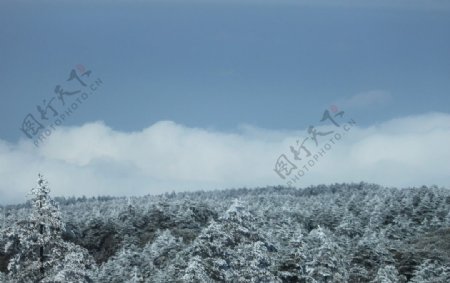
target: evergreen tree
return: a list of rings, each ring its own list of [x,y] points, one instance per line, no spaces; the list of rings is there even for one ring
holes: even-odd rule
[[[277,268],[280,278],[285,282],[298,282],[304,273],[305,260],[308,258],[308,248],[301,231],[295,231],[287,243],[285,247],[280,248],[279,252],[279,256]]]
[[[345,256],[343,251],[334,241],[330,236],[330,232],[320,227],[310,232],[309,239],[310,237],[310,245],[309,243],[311,257],[307,261],[305,267],[305,274],[304,278],[310,281],[327,282],[347,282],[347,276],[348,278]]]
[[[186,282],[193,282],[204,283],[213,282],[207,273],[201,258],[199,256],[195,256],[190,259],[190,260],[187,267],[184,272],[182,279]]]
[[[17,280],[22,282],[37,281],[43,279],[48,271],[64,257],[64,243],[61,237],[61,233],[64,227],[58,206],[53,202],[50,196],[50,190],[47,181],[39,174],[36,187],[31,190],[32,199],[31,200],[32,210],[28,221],[19,223],[10,230],[8,234],[10,241],[15,242],[18,246],[17,253],[9,262],[8,269],[13,280]]]
[[[437,283],[450,282],[450,267],[439,264],[437,261],[426,260],[426,261],[417,267],[410,282],[415,283]]]
[[[87,250],[80,247],[71,243],[66,243],[65,246],[66,252],[63,260],[62,260],[57,264],[55,266],[51,272],[42,282],[60,283],[74,283],[91,282],[92,272],[94,268],[95,264],[93,258],[88,254]]]
[[[135,266],[133,272],[133,277],[128,281],[126,282],[129,283],[137,283],[144,282],[143,279],[140,274],[139,270],[137,266]]]
[[[176,239],[168,229],[163,231],[158,231],[155,239],[152,243],[148,243],[144,248],[142,252],[142,262],[141,264],[143,277],[146,279],[155,279],[155,276],[160,272],[165,270],[170,267],[167,265],[176,257],[178,252],[182,249],[182,243],[181,239]],[[169,273],[168,271],[163,273]]]
[[[262,235],[258,231],[254,224],[255,220],[254,216],[247,210],[244,203],[236,199],[226,212],[216,221],[213,220],[209,226],[200,234],[188,251],[189,257],[195,258],[195,261],[190,261],[188,266],[201,266],[205,273],[213,280],[219,281],[238,282],[243,279],[246,282],[253,282],[252,280],[263,282],[278,282],[272,272],[272,263],[270,259],[270,255],[272,247]],[[185,272],[192,272],[188,267]]]
[[[363,234],[363,230],[360,222],[358,218],[354,216],[352,212],[348,211],[346,211],[340,223],[336,229],[336,233],[339,235],[344,235],[353,238],[357,236],[361,236]]]
[[[123,282],[127,282],[134,277],[134,267],[139,266],[141,260],[141,256],[136,247],[132,246],[128,249],[124,248],[117,254],[111,258],[99,268],[99,271],[97,277],[97,281],[104,282],[115,282],[119,283]]]
[[[376,276],[373,281],[370,282],[375,283],[398,283],[403,282],[404,278],[401,277],[398,272],[394,265],[386,265],[379,268],[379,269]]]

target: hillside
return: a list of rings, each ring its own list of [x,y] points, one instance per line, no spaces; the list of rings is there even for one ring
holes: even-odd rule
[[[169,194],[126,198],[101,197],[93,198],[55,198],[64,227],[61,231],[61,254],[44,251],[46,259],[59,256],[58,263],[49,264],[37,274],[32,268],[33,264],[16,255],[23,253],[21,242],[21,227],[27,227],[34,209],[31,202],[21,205],[1,207],[0,225],[0,281],[77,282],[450,282],[450,190],[434,187],[408,188],[384,188],[374,184],[359,183],[314,186],[302,189],[275,187]],[[8,272],[8,263],[14,260],[16,268]]]

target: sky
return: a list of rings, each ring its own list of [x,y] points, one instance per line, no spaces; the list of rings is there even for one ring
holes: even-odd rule
[[[138,195],[177,191],[205,190],[273,185],[293,185],[299,187],[323,183],[363,181],[398,187],[429,185],[450,187],[450,153],[446,148],[450,140],[450,4],[444,1],[324,1],[265,0],[107,1],[4,1],[0,2],[0,169],[0,204],[24,202],[39,173],[47,177],[54,194],[59,196]],[[284,179],[274,170],[281,154],[297,167]],[[295,161],[291,147],[308,136],[307,145],[311,155]],[[336,133],[346,133],[324,156],[314,159],[315,154]],[[43,127],[37,133],[24,131],[24,121],[30,121],[30,116]],[[326,109],[333,115],[344,110],[344,115],[336,117],[341,127],[321,119]],[[313,124],[319,133],[334,132],[325,136],[318,135],[319,145],[315,144],[307,128]],[[287,183],[300,169],[305,173],[294,182]],[[347,133],[342,127],[351,120],[356,122]],[[302,168],[312,158],[315,165]],[[37,107],[46,111],[44,120]]]

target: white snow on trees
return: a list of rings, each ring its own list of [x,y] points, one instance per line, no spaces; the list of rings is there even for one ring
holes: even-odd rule
[[[154,196],[116,198],[104,196],[93,198],[51,198],[49,185],[40,174],[36,186],[31,190],[29,203],[19,205],[0,207],[0,282],[141,282],[370,282],[374,283],[439,282],[450,282],[450,191],[444,188],[430,187],[395,189],[362,183],[323,185],[301,189],[277,187],[169,194]]]

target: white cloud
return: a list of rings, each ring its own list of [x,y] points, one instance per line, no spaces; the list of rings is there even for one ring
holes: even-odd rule
[[[297,138],[308,136],[304,131],[288,132],[259,129],[251,126],[242,126],[237,133],[227,133],[196,128],[190,128],[168,121],[161,121],[139,132],[127,133],[115,131],[100,122],[90,123],[79,127],[59,128],[37,149],[30,141],[21,140],[16,145],[0,140],[0,203],[23,202],[28,191],[34,184],[39,171],[48,178],[54,195],[137,195],[176,191],[238,187],[245,186],[249,187],[286,184],[273,170],[276,159],[283,153],[290,157],[289,147]],[[303,187],[312,184],[340,182],[365,181],[391,186],[432,185],[450,186],[450,152],[446,148],[450,142],[450,114],[431,113],[424,115],[405,117],[366,128],[354,127],[294,185]]]

